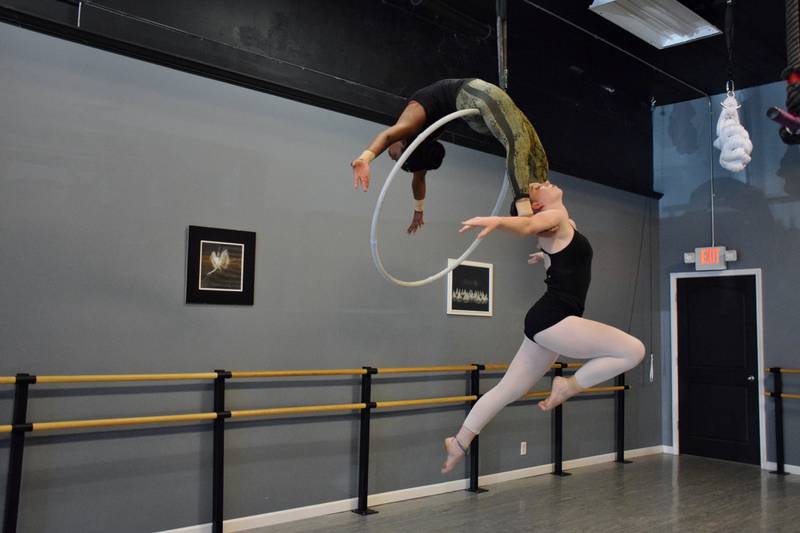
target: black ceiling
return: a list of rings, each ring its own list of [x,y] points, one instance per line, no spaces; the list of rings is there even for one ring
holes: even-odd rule
[[[472,76],[497,81],[496,0],[239,0],[227,2],[211,0],[0,0],[0,20],[117,52],[384,123],[391,122],[413,90],[440,78]],[[509,93],[533,122],[546,146],[552,169],[624,190],[652,196],[651,98],[660,105],[724,92],[729,71],[725,37],[719,36],[660,51],[588,10],[591,0],[507,0]],[[783,0],[737,0],[734,6],[733,76],[737,89],[777,81],[786,62]],[[726,0],[680,0],[688,7],[724,30]],[[454,127],[448,140],[498,154],[499,145],[464,128]],[[664,72],[652,69],[632,56],[639,58]]]
[[[510,37],[509,66],[512,82],[537,84],[535,70],[528,67],[536,65],[552,74],[552,80],[575,80],[576,75],[584,77],[584,83],[614,88],[626,97],[648,102],[653,96],[660,105],[703,96],[679,82],[633,59],[631,54],[707,94],[723,93],[728,76],[728,53],[725,35],[721,35],[662,50],[657,49],[589,10],[592,0],[522,0],[508,2],[509,33]],[[784,5],[783,0],[738,0],[732,4],[734,22],[732,68],[736,88],[744,88],[776,81],[786,64]],[[683,4],[716,26],[724,32],[727,0],[678,0]],[[495,2],[478,0],[447,0],[449,4],[487,25],[495,24]],[[597,40],[591,33],[610,43]]]

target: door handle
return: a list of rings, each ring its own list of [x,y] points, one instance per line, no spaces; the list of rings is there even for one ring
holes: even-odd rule
[[[754,382],[755,380],[755,376],[751,375],[747,377],[747,381],[750,382]]]

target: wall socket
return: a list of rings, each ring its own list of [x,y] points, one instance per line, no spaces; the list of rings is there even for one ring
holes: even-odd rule
[[[520,455],[524,456],[525,455],[527,454],[527,442],[525,441],[521,441],[520,446]]]

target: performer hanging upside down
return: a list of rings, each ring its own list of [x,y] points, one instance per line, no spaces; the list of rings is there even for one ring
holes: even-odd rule
[[[519,399],[548,371],[559,353],[571,358],[590,359],[572,377],[554,377],[551,394],[537,405],[544,411],[551,410],[582,390],[607,380],[636,366],[644,358],[645,348],[640,340],[612,326],[582,318],[591,275],[592,248],[587,238],[578,232],[563,203],[563,193],[557,186],[546,183],[530,185],[530,202],[535,215],[526,218],[504,217],[476,217],[463,222],[462,232],[481,226],[480,236],[485,237],[497,229],[526,236],[537,235],[541,253],[531,254],[528,262],[532,264],[543,261],[545,265],[547,290],[525,316],[523,342],[501,381],[478,400],[456,435],[445,439],[446,458],[441,473],[449,472],[464,456],[472,440],[504,406]]]
[[[362,187],[367,192],[370,179],[369,163],[388,148],[390,157],[396,161],[407,146],[411,144],[419,133],[438,120],[458,110],[478,108],[480,115],[464,117],[471,128],[481,133],[492,133],[506,148],[507,173],[514,192],[515,207],[511,213],[531,216],[528,187],[532,183],[541,183],[547,180],[548,172],[547,157],[533,126],[505,92],[496,86],[479,79],[444,79],[413,93],[396,123],[379,134],[362,154],[351,163],[354,176],[354,188]],[[412,190],[415,203],[412,222],[407,231],[414,234],[423,224],[423,206],[425,195],[425,177],[427,171],[439,168],[445,153],[444,147],[437,139],[441,134],[441,127],[418,146],[402,167],[405,171],[413,173]]]

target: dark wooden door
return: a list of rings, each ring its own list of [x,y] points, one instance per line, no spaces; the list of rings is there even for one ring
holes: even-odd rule
[[[757,371],[756,279],[754,275],[712,277],[682,278],[677,280],[679,415],[679,446],[682,453],[757,464],[760,458]]]

